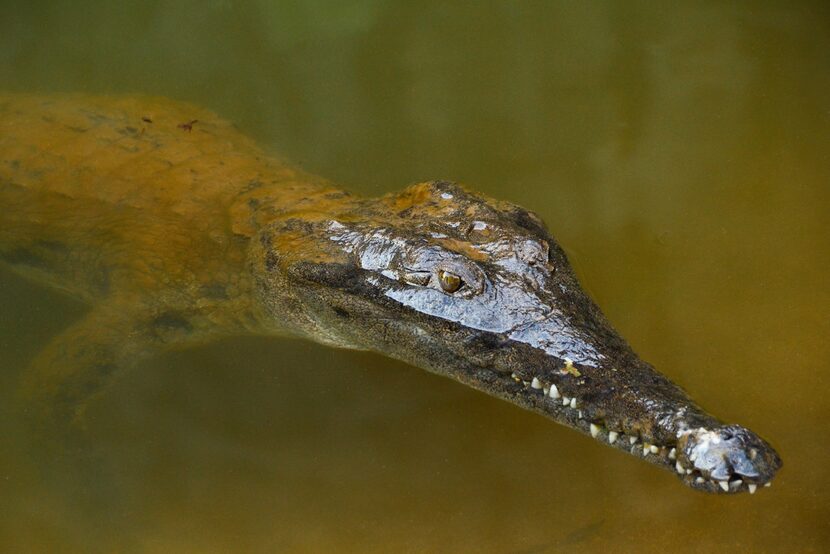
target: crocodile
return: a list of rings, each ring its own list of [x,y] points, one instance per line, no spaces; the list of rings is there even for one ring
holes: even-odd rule
[[[81,298],[91,305],[88,314],[52,340],[21,375],[20,397],[28,409],[52,424],[82,426],[85,405],[103,392],[120,371],[153,354],[230,335],[251,334],[300,337],[334,347],[375,351],[455,380],[542,415],[676,474],[686,486],[719,495],[754,491],[769,484],[782,463],[773,447],[753,432],[710,415],[676,385],[635,354],[582,289],[562,249],[538,215],[515,204],[486,197],[456,183],[441,180],[414,184],[398,192],[368,199],[353,195],[268,153],[232,125],[206,109],[156,96],[33,95],[0,93],[0,260],[18,273]]]

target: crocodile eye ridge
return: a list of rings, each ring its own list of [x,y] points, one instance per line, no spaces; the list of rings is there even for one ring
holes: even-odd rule
[[[423,286],[427,286],[431,278],[431,273],[426,271],[408,271],[402,274],[402,280],[407,283],[412,285]]]

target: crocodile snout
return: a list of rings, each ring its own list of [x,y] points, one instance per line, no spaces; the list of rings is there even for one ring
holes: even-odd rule
[[[685,478],[690,480],[688,484],[695,488],[710,490],[720,489],[724,492],[736,492],[747,490],[753,494],[759,485],[768,485],[782,464],[780,457],[770,445],[754,433],[738,425],[726,425],[712,429],[699,428],[682,432],[678,438],[678,468],[685,467]]]

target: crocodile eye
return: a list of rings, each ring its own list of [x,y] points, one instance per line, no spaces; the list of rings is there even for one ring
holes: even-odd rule
[[[462,286],[462,279],[457,275],[443,270],[438,273],[440,286],[445,292],[450,293],[456,292]]]

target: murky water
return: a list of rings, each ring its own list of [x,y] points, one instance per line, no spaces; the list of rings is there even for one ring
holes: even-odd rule
[[[587,288],[639,352],[721,418],[744,423],[776,445],[786,464],[773,486],[753,496],[715,497],[688,491],[671,475],[529,413],[415,368],[371,354],[337,351],[300,341],[242,338],[155,358],[127,375],[89,413],[89,433],[118,477],[109,487],[96,487],[71,474],[45,481],[8,406],[15,381],[32,356],[55,334],[86,311],[84,304],[0,272],[0,550],[11,552],[684,552],[818,552],[830,549],[829,441],[830,297],[830,13],[825,2],[692,3],[683,8],[655,8],[649,3],[487,3],[351,1],[261,2],[54,2],[38,7],[23,1],[0,6],[0,82],[3,89],[29,91],[148,92],[206,105],[297,163],[363,194],[379,194],[425,178],[451,178],[532,208],[543,216],[568,251]]]

